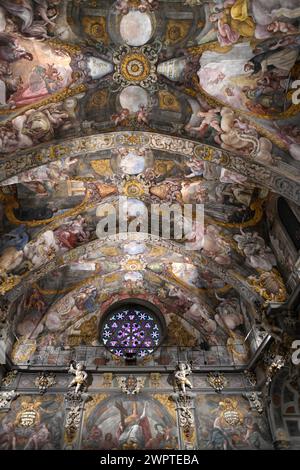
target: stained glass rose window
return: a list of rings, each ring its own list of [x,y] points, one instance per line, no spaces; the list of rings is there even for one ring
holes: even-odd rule
[[[104,322],[101,333],[101,338],[104,344],[109,350],[113,354],[117,356],[124,357],[131,355],[141,358],[153,353],[154,349],[159,346],[162,338],[162,332],[160,322],[154,313],[143,306],[125,306],[109,313]]]

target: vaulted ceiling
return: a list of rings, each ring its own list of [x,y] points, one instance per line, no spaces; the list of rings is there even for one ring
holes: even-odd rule
[[[157,305],[167,315],[178,314],[211,345],[228,343],[228,337],[240,342],[255,323],[267,329],[262,312],[269,302],[284,302],[288,295],[276,258],[270,249],[266,209],[271,194],[281,195],[296,205],[300,204],[300,163],[299,105],[296,100],[300,37],[299,26],[300,10],[297,0],[264,2],[257,0],[201,1],[119,0],[115,2],[95,0],[77,1],[57,0],[16,2],[0,0],[0,165],[2,214],[0,252],[2,319],[18,339],[13,351],[16,362],[19,346],[35,340],[35,348],[65,344],[96,315],[96,325],[108,305],[121,298],[144,298]],[[179,219],[172,215],[170,240],[160,231],[153,235],[150,224],[124,236],[100,233],[97,229],[109,213],[122,206],[124,196],[128,198],[128,215],[133,221],[156,204],[165,203],[165,218],[170,205],[204,204],[205,226],[198,226],[194,214],[186,215],[183,237],[177,240],[175,233]],[[75,303],[83,296],[94,299],[88,305]],[[96,344],[97,336],[89,335],[83,344]],[[246,312],[242,320],[238,312]]]

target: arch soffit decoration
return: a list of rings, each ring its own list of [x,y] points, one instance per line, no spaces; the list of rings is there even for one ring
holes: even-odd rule
[[[172,155],[179,155],[186,160],[204,160],[245,176],[254,182],[299,204],[300,200],[300,187],[298,171],[294,168],[291,172],[276,166],[271,167],[255,161],[249,157],[249,159],[194,140],[151,132],[133,131],[123,132],[113,132],[68,139],[54,144],[42,145],[28,151],[20,153],[0,162],[0,177],[2,181],[31,169],[69,156],[82,158],[126,146],[131,147],[144,146],[152,150],[164,151]]]

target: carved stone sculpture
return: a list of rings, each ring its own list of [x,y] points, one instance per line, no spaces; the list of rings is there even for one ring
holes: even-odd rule
[[[84,371],[84,367],[83,363],[78,362],[80,363],[75,364],[75,368],[73,363],[70,364],[70,367],[68,372],[74,374],[75,376],[71,381],[68,386],[68,388],[75,386],[75,393],[76,395],[83,391],[84,391],[87,386],[87,381],[88,375],[86,371]]]
[[[177,386],[183,395],[186,395],[186,389],[187,387],[191,389],[193,388],[193,387],[188,377],[192,373],[190,365],[182,362],[178,364],[178,369],[174,374],[175,381]]]

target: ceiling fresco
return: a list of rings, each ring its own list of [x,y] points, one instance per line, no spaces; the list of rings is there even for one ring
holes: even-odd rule
[[[211,364],[221,355],[224,363],[248,364],[266,333],[276,337],[278,331],[266,314],[269,304],[286,302],[289,294],[285,273],[272,248],[267,209],[273,197],[282,196],[296,207],[300,206],[300,146],[298,89],[300,36],[300,9],[298,0],[216,0],[156,1],[148,0],[86,1],[56,0],[17,2],[0,0],[0,201],[1,205],[0,278],[2,336],[10,337],[10,356],[16,364],[38,359],[45,349],[66,350],[82,346],[101,347],[99,329],[106,309],[116,301],[133,298],[151,302],[163,313],[166,323],[165,347],[183,346],[211,352]],[[135,229],[123,236],[98,231],[109,215],[120,225],[118,212],[124,197],[128,198],[128,216]],[[156,215],[170,218],[170,238],[161,231],[153,233],[150,219],[146,227],[139,221],[140,214],[157,204],[165,204]],[[179,206],[204,204],[205,224],[199,225],[194,214],[168,214],[173,203]],[[176,226],[184,220],[183,238],[176,238]],[[249,330],[258,332],[259,342],[248,338]],[[186,242],[193,243],[193,250],[186,250]]]

